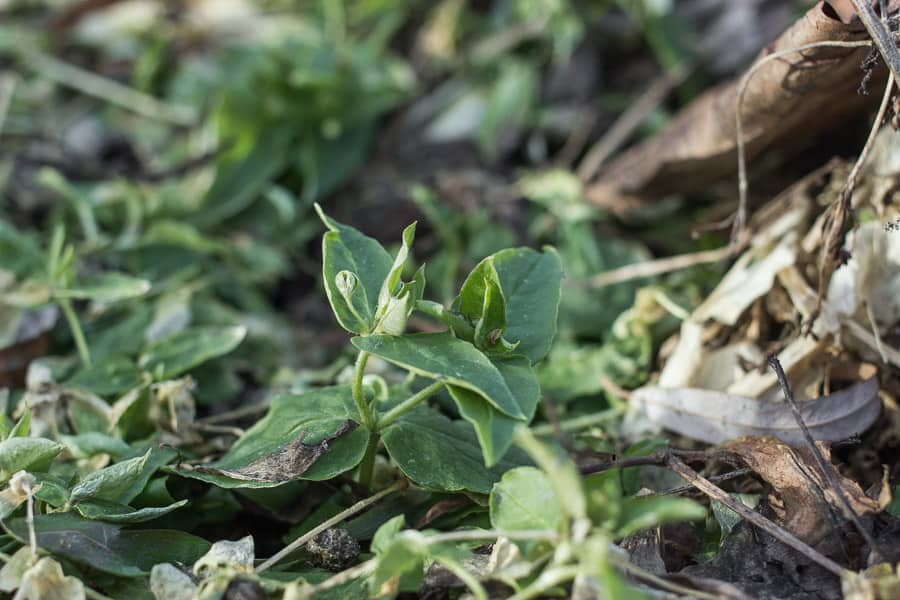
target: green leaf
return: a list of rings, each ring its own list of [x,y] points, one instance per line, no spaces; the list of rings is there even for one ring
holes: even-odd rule
[[[724,542],[727,537],[738,523],[742,522],[742,517],[724,504],[715,500],[711,500],[710,505],[713,515],[720,527],[720,542]],[[759,502],[760,496],[757,494],[752,494],[730,493],[731,497],[749,507],[755,509]]]
[[[616,535],[623,538],[642,530],[671,522],[700,520],[706,517],[706,508],[690,499],[665,496],[644,496],[640,497],[628,498],[623,501],[619,527]]]
[[[129,506],[113,502],[94,501],[78,502],[75,508],[80,515],[88,519],[124,524],[141,523],[158,518],[186,505],[189,500],[182,500],[163,507],[147,507],[139,509],[135,509]]]
[[[470,427],[462,421],[454,421],[426,407],[422,406],[404,415],[382,431],[382,438],[387,451],[405,474],[418,485],[424,488],[441,491],[456,491],[465,490],[485,494],[489,493],[492,485],[510,468],[523,464],[528,460],[518,452],[510,452],[496,465],[489,469],[485,467],[477,440]]]
[[[281,394],[274,399],[267,415],[247,431],[220,460],[206,465],[203,469],[182,467],[170,470],[180,475],[209,482],[224,488],[259,487],[272,487],[293,479],[326,480],[352,469],[362,460],[369,437],[368,431],[361,426],[327,443],[327,449],[301,474],[290,474],[283,480],[262,481],[238,478],[245,469],[279,453],[302,436],[301,443],[310,446],[330,438],[350,421],[357,423],[361,421],[352,398],[350,386],[340,386],[298,394]],[[227,473],[237,474],[230,477]]]
[[[374,326],[380,291],[391,271],[392,259],[378,241],[363,234],[354,228],[340,224],[324,214],[320,206],[315,205],[320,217],[329,230],[323,237],[323,279],[328,298],[339,324],[348,331],[359,334],[369,333]],[[339,275],[346,271],[359,280],[350,296],[343,295],[338,285]]]
[[[10,438],[23,437],[27,437],[30,431],[31,415],[31,410],[29,406],[11,429],[6,437]]]
[[[509,417],[499,412],[481,396],[470,391],[456,386],[447,386],[448,391],[455,402],[462,417],[472,425],[481,448],[485,466],[490,467],[494,466],[512,445],[515,426],[522,422]]]
[[[486,466],[493,466],[502,457],[512,444],[515,427],[521,422],[499,412],[479,395],[456,386],[447,386],[451,396],[456,403],[462,417],[472,425],[481,446]],[[497,367],[527,420],[532,418],[540,398],[540,389],[535,375],[528,359],[524,357],[510,357],[501,359],[494,359],[493,363]]]
[[[371,551],[377,555],[382,553],[386,550],[393,539],[405,526],[405,516],[401,514],[390,519],[381,525],[375,533],[372,539],[370,546]]]
[[[110,396],[123,393],[142,384],[142,370],[129,358],[122,356],[112,356],[100,362],[96,362],[90,366],[77,372],[66,384],[74,385],[85,388],[96,394],[103,396]]]
[[[224,157],[217,166],[215,179],[204,197],[202,209],[194,213],[191,218],[194,223],[202,228],[209,228],[240,212],[249,206],[262,192],[277,173],[283,170],[288,160],[287,144],[290,140],[292,130],[283,129],[267,131],[268,135],[256,137],[252,149],[245,155]]]
[[[126,505],[141,492],[152,473],[158,465],[150,463],[151,449],[142,456],[122,461],[108,467],[89,473],[72,489],[70,497],[72,502],[77,502],[88,499],[92,500],[114,502]]]
[[[408,574],[421,575],[424,569],[424,562],[428,555],[428,546],[417,542],[420,532],[412,532],[406,536],[396,535],[380,553],[373,580],[373,591],[379,590],[385,583],[394,578],[400,578]]]
[[[546,356],[556,332],[562,272],[559,256],[554,250],[548,249],[541,253],[529,248],[514,248],[500,251],[493,255],[493,263],[498,275],[506,304],[506,330],[504,336],[509,342],[518,343],[515,352],[526,356],[534,363]]]
[[[88,566],[102,572],[125,577],[140,577],[148,574],[153,565],[165,562],[176,562],[192,564],[210,549],[210,544],[201,538],[180,531],[168,530],[127,530],[119,525],[84,519],[70,513],[56,513],[35,516],[34,522],[38,546],[47,552],[64,557],[75,563]],[[3,523],[4,528],[22,543],[28,543],[28,529],[24,517]]]
[[[493,83],[483,118],[478,129],[478,144],[483,153],[492,161],[498,153],[497,140],[503,139],[503,133],[515,130],[524,126],[534,108],[540,88],[538,72],[534,64],[509,57],[499,63],[500,71]]]
[[[137,278],[121,273],[107,272],[86,280],[82,280],[66,288],[54,290],[54,296],[61,298],[82,299],[87,299],[99,302],[113,302],[141,296],[147,293],[151,287],[150,281]]]
[[[224,327],[208,326],[204,327],[191,327],[167,337],[154,344],[140,356],[139,365],[151,373],[159,380],[171,379],[208,360],[229,353],[241,343],[246,335],[246,328],[242,326]]]
[[[376,320],[383,316],[389,302],[400,283],[401,276],[412,244],[415,237],[416,223],[412,223],[403,230],[402,237],[402,241],[401,246],[379,291],[376,315]]]
[[[486,349],[497,344],[506,329],[507,309],[498,274],[494,266],[494,257],[490,256],[483,260],[472,270],[462,286],[459,297],[454,304],[462,315],[475,325],[475,333],[474,342],[479,348]]]
[[[21,437],[15,437],[0,442],[0,483],[5,483],[15,473],[21,470],[41,472],[46,471],[53,459],[62,450],[63,446],[53,441],[43,438]]]
[[[507,530],[556,530],[563,522],[563,514],[550,481],[542,470],[533,467],[524,466],[508,471],[499,482],[494,485],[490,497],[490,513],[491,523],[495,528]]]
[[[75,458],[90,458],[101,453],[110,455],[115,460],[122,460],[133,455],[133,451],[129,445],[121,439],[112,437],[106,434],[94,431],[72,436],[60,435],[59,440]]]
[[[371,353],[420,375],[458,386],[479,394],[505,415],[518,419],[525,419],[526,415],[521,409],[509,389],[501,373],[491,361],[471,344],[454,337],[449,332],[436,333],[424,333],[395,336],[376,335],[352,338],[352,344],[360,350]]]

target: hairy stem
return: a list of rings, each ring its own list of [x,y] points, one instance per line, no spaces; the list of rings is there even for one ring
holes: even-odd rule
[[[381,431],[401,416],[414,408],[438,392],[444,385],[443,381],[438,380],[429,385],[400,403],[379,418],[376,427],[376,431]]]

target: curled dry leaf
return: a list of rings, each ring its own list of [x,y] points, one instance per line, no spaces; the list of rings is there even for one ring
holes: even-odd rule
[[[302,430],[295,438],[272,453],[258,458],[245,466],[235,470],[227,470],[210,467],[180,465],[195,471],[227,476],[236,480],[271,483],[287,482],[302,476],[320,457],[328,451],[331,443],[342,436],[355,430],[359,426],[355,421],[347,420],[331,435],[314,444],[307,444],[303,442],[307,432]]]
[[[790,54],[761,66],[749,80],[741,113],[748,160],[775,146],[785,149],[812,140],[817,134],[839,127],[842,122],[877,102],[876,94],[862,96],[856,93],[861,80],[860,63],[868,52],[868,48],[848,48],[821,47]],[[626,152],[610,164],[597,182],[588,189],[588,198],[600,205],[627,205],[658,199],[667,195],[702,189],[712,181],[736,173],[736,107],[742,76],[704,93],[678,114],[663,132]],[[762,52],[757,63],[768,55],[805,45],[830,41],[860,41],[869,37],[858,20],[846,25],[829,6],[820,1]],[[900,3],[893,0],[889,6],[894,10]],[[869,84],[874,88],[880,85],[874,80]]]
[[[837,515],[842,514],[841,504],[834,489],[828,484],[818,468],[811,449],[807,447],[793,448],[772,436],[741,439],[726,446],[727,450],[735,454],[773,488],[768,503],[785,528],[808,543],[814,544],[822,539],[831,529],[831,512]],[[856,482],[837,473],[837,480],[853,511],[859,516],[878,513],[884,510],[891,500],[888,493],[876,499],[869,498]],[[830,448],[827,443],[817,442],[818,447],[826,461],[830,461]],[[823,497],[831,507],[824,505]]]
[[[686,388],[671,389],[648,386],[633,391],[630,402],[633,411],[666,428],[688,437],[713,444],[717,444],[746,435],[772,435],[789,444],[803,444],[803,437],[788,404],[763,402],[750,398],[709,390]],[[830,441],[844,440],[866,430],[880,416],[881,408],[876,378],[871,378],[838,392],[801,404],[800,412],[814,439]]]

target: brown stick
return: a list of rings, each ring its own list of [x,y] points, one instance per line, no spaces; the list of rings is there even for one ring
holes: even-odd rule
[[[751,523],[837,576],[842,577],[848,571],[829,558],[823,555],[795,536],[755,511],[733,498],[726,492],[703,477],[675,456],[670,455],[667,462],[669,468],[711,498],[723,504]]]
[[[816,463],[824,478],[833,489],[841,504],[846,516],[852,521],[869,546],[871,552],[881,559],[884,555],[879,549],[874,539],[864,527],[846,497],[835,475],[833,466],[825,460],[810,433],[803,419],[782,366],[776,356],[770,355],[767,360],[770,366],[774,370],[786,399],[790,406],[795,419],[803,434],[807,445],[815,457]]]
[[[897,48],[892,34],[884,23],[875,12],[869,0],[851,0],[856,9],[857,15],[869,33],[895,79],[900,81],[900,52]],[[881,5],[886,9],[886,4]],[[881,17],[887,18],[886,14]]]

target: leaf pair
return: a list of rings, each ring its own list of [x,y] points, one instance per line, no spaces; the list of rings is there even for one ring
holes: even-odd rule
[[[401,277],[415,234],[415,222],[403,231],[401,248],[393,260],[379,242],[348,226],[343,225],[326,216],[320,206],[316,205],[319,215],[329,230],[323,237],[323,272],[325,288],[334,313],[340,325],[352,333],[363,335],[382,333],[393,335],[402,333],[416,300],[420,299],[424,290],[424,273],[421,269],[410,283],[401,283]]]

